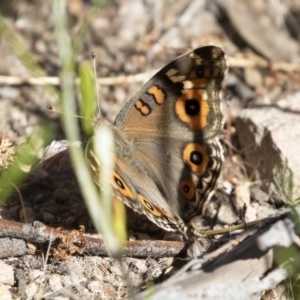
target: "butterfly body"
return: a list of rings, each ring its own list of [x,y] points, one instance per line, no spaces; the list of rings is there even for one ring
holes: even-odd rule
[[[198,48],[179,57],[164,67],[129,100],[117,116],[112,128],[115,137],[116,149],[115,169],[112,175],[111,181],[115,195],[127,205],[139,213],[144,214],[157,225],[169,231],[178,231],[185,235],[188,229],[188,224],[193,217],[201,214],[202,205],[212,194],[218,177],[223,159],[223,150],[217,136],[223,125],[220,96],[221,84],[227,67],[224,53],[220,48],[213,46]],[[87,156],[93,171],[97,176],[96,160],[91,149]]]

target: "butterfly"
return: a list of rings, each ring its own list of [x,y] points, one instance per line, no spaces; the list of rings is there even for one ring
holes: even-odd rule
[[[144,214],[150,220],[160,227],[168,231],[176,231],[186,236],[191,232],[190,221],[195,217],[201,215],[204,202],[210,199],[214,191],[223,161],[223,149],[217,135],[222,129],[224,123],[221,107],[221,87],[227,68],[225,55],[221,48],[214,46],[204,46],[183,54],[165,66],[144,85],[125,105],[116,117],[114,124],[110,124],[115,140],[115,167],[111,177],[113,196],[119,199],[139,214]],[[93,150],[93,141],[87,145],[87,159],[92,170],[97,184],[101,168],[99,162]]]

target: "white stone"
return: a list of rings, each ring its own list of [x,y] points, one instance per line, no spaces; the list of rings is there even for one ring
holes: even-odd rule
[[[252,108],[242,110],[236,121],[236,127],[242,155],[245,157],[247,167],[250,175],[255,175],[255,180],[260,179],[262,183],[264,190],[268,192],[273,189],[279,191],[276,187],[276,183],[281,172],[285,172],[283,166],[286,165],[292,172],[294,177],[293,182],[294,189],[293,194],[294,199],[300,196],[300,92],[291,95],[287,98],[277,102],[273,106]],[[281,181],[278,185],[285,189]]]
[[[13,267],[7,264],[2,261],[0,261],[0,284],[14,285],[14,272]]]

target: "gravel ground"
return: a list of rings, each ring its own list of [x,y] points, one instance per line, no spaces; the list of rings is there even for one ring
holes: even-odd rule
[[[90,1],[77,0],[67,2],[68,28],[73,42],[80,41],[80,50],[77,55],[76,62],[90,61],[92,51],[96,56],[98,77],[104,81],[99,87],[99,96],[104,113],[108,120],[112,121],[126,100],[137,91],[153,72],[187,50],[207,44],[214,44],[222,47],[228,57],[230,68],[224,84],[225,129],[221,136],[226,152],[226,159],[219,182],[219,188],[202,219],[222,225],[242,222],[245,215],[252,220],[268,216],[284,205],[278,191],[268,191],[248,173],[237,132],[236,119],[244,109],[276,105],[277,101],[294,94],[300,87],[299,65],[300,59],[300,7],[296,0],[287,2],[277,1],[206,1],[199,0],[159,1],[120,0],[109,3],[101,10],[95,12]],[[13,49],[14,41],[4,34],[0,35],[0,122],[1,146],[0,170],[6,166],[14,152],[14,147],[23,143],[41,121],[48,120],[53,126],[54,140],[63,140],[65,136],[61,125],[59,112],[49,111],[46,106],[58,107],[57,101],[43,85],[29,84],[17,84],[16,80],[31,78],[31,74],[18,57],[27,49],[42,68],[46,77],[57,78],[61,68],[58,57],[58,49],[55,39],[50,0],[34,1],[13,1],[0,3],[0,11],[6,24],[22,41],[24,48]],[[125,280],[117,262],[111,258],[82,255],[69,256],[64,261],[53,256],[45,263],[44,250],[28,242],[26,246],[26,255],[2,256],[4,280],[0,272],[0,294],[10,299],[123,299],[130,296],[131,289],[124,287],[144,288],[150,280],[162,281],[175,270],[173,257],[155,258],[125,258],[123,268],[130,278]],[[95,232],[84,204],[66,152],[41,165],[9,200],[1,210],[2,218],[22,222],[40,221],[49,226],[77,231],[82,224],[88,234]],[[181,240],[175,235],[168,235],[145,218],[128,210],[129,237],[136,240],[149,239],[155,240],[170,239]],[[80,33],[80,29],[88,19],[88,31]],[[243,211],[246,202],[248,212]],[[34,247],[33,254],[29,249]]]

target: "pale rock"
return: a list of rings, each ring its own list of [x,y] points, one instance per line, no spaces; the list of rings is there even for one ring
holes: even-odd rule
[[[279,179],[280,175],[285,174],[287,179],[288,173],[285,168],[293,172],[293,198],[295,199],[300,196],[300,105],[300,91],[282,100],[271,106],[244,109],[239,115],[236,120],[236,127],[239,141],[241,148],[241,152],[245,159],[245,164],[248,169],[250,178],[261,181],[263,190],[273,196],[277,195],[281,199],[280,189],[286,189],[286,186]]]
[[[13,267],[7,264],[2,261],[0,261],[0,284],[14,285],[14,272]]]
[[[3,284],[0,283],[0,294],[1,300],[10,300],[12,299],[10,290],[11,288],[11,286]]]

